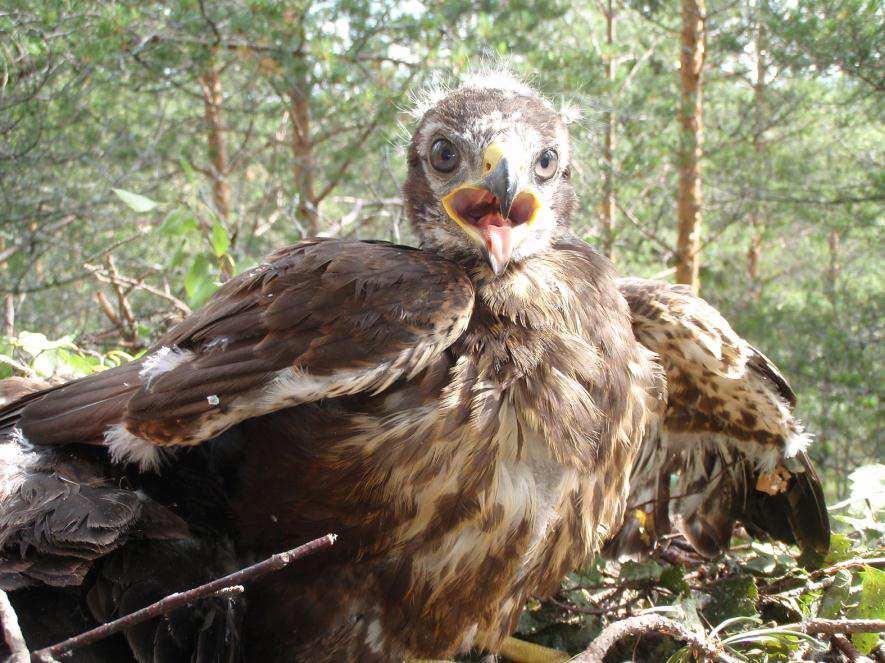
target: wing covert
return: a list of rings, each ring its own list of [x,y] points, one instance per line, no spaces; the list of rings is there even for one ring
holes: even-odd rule
[[[711,557],[726,548],[737,520],[755,534],[761,533],[820,552],[829,546],[829,523],[819,479],[804,451],[811,440],[793,414],[795,395],[783,375],[769,359],[739,336],[712,306],[683,287],[641,279],[621,279],[618,285],[630,305],[636,339],[657,354],[667,380],[667,407],[659,429],[651,431],[643,443],[631,476],[631,492],[625,524],[609,545],[609,554],[629,557],[649,550],[657,537],[670,531],[672,521],[698,552]]]
[[[386,243],[320,239],[303,242],[277,251],[263,264],[227,282],[204,307],[164,335],[140,361],[115,375],[100,374],[31,398],[14,416],[25,438],[32,443],[92,442],[108,444],[112,455],[150,465],[156,457],[156,446],[197,444],[216,435],[242,420],[298,404],[363,392],[381,392],[399,378],[414,376],[464,332],[472,312],[474,294],[471,282],[456,264],[427,252]],[[100,431],[83,424],[91,415],[100,419]],[[59,433],[68,427],[77,428],[77,440]]]

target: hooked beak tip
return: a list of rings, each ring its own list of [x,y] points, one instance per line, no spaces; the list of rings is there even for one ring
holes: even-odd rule
[[[511,171],[507,159],[502,157],[483,181],[483,185],[499,200],[501,215],[506,218],[509,214],[518,189],[518,184]]]
[[[508,265],[510,261],[500,261],[491,254],[487,252],[486,256],[488,264],[495,276],[500,276],[504,272]]]
[[[509,224],[499,226],[487,226],[481,231],[484,241],[483,250],[485,257],[495,276],[500,276],[505,270],[510,261],[513,247],[512,229]]]

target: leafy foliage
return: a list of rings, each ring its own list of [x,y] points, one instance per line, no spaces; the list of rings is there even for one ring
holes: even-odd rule
[[[659,612],[680,622],[698,634],[718,636],[732,656],[747,661],[785,661],[827,652],[830,646],[826,638],[804,635],[796,624],[811,618],[885,618],[883,597],[885,538],[879,530],[885,522],[881,508],[870,514],[868,505],[856,502],[838,508],[845,511],[848,521],[838,521],[830,552],[811,571],[799,564],[794,550],[784,545],[736,538],[730,551],[718,559],[706,561],[682,550],[679,538],[650,560],[615,563],[598,559],[586,569],[569,575],[552,601],[529,603],[518,626],[518,637],[571,654],[579,654],[607,622],[646,612]],[[610,660],[688,662],[694,660],[691,651],[661,636],[621,642]],[[878,634],[855,634],[853,640],[858,649],[868,654],[880,642]],[[875,530],[853,527],[868,520],[876,525]],[[859,471],[856,478],[863,478],[867,471]]]

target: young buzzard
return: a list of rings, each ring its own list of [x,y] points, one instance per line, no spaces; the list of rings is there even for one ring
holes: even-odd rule
[[[609,263],[567,229],[576,198],[570,180],[572,161],[566,124],[551,104],[514,80],[486,77],[430,101],[411,139],[404,196],[421,249],[383,243],[313,239],[279,250],[266,263],[226,283],[208,304],[169,332],[138,361],[72,383],[35,392],[0,411],[0,430],[6,430],[0,488],[0,584],[9,589],[33,648],[328,532],[340,534],[332,550],[250,585],[241,599],[216,598],[135,628],[80,655],[116,661],[126,647],[141,661],[217,658],[228,660],[380,661],[444,657],[474,647],[494,652],[514,626],[526,598],[554,591],[564,573],[587,559],[621,525],[629,475],[639,445],[666,412],[662,373],[652,353],[635,338],[630,310]]]

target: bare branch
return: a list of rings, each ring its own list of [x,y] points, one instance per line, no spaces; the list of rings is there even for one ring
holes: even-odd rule
[[[2,628],[5,642],[9,649],[11,655],[6,660],[10,663],[27,663],[31,660],[28,649],[19,625],[17,616],[6,592],[0,589],[0,622],[2,622]]]
[[[841,570],[859,568],[865,566],[870,566],[878,568],[885,567],[885,557],[878,557],[874,558],[856,558],[840,562],[831,566],[816,570],[810,573],[805,577],[798,578],[794,576],[790,576],[780,579],[760,588],[760,593],[764,595],[772,595],[796,587],[801,587],[808,583],[834,575]]]
[[[716,638],[708,638],[671,619],[653,614],[647,614],[633,617],[610,624],[594,639],[584,652],[572,659],[573,663],[602,663],[605,655],[619,640],[632,635],[642,635],[650,633],[661,633],[686,642],[690,648],[710,659],[722,663],[736,663],[737,659],[725,653],[722,645]]]
[[[138,326],[126,294],[119,280],[119,273],[112,255],[109,254],[105,256],[105,262],[118,303],[118,309],[122,318],[127,325],[123,335],[130,341],[137,344],[138,336]]]
[[[4,263],[19,252],[32,244],[35,240],[37,232],[34,234],[17,242],[0,252],[0,264]],[[40,233],[46,237],[54,236],[54,234],[63,229],[79,218],[71,213],[57,222],[49,225],[44,228],[39,228]]]
[[[328,534],[294,549],[274,555],[260,562],[205,584],[183,592],[176,592],[146,607],[51,646],[34,652],[33,660],[40,661],[50,657],[60,656],[70,651],[99,641],[113,634],[164,614],[198,600],[224,592],[237,591],[230,589],[271,572],[279,571],[296,560],[333,545],[337,537],[333,534]]]
[[[856,649],[851,641],[844,634],[837,634],[832,636],[831,641],[837,649],[839,649],[848,659],[852,663],[872,663],[871,659],[863,655]]]
[[[859,633],[885,633],[885,620],[879,619],[848,619],[842,620],[820,619],[810,619],[799,623],[786,625],[780,628],[798,631],[809,634],[824,634],[829,635]]]
[[[140,280],[118,274],[115,278],[118,284],[127,285],[144,291],[166,300],[173,304],[185,317],[191,313],[190,307],[184,302],[173,295],[158,288],[149,285]],[[113,283],[114,281],[108,273],[101,267],[87,263],[83,267],[98,280],[105,283]]]

